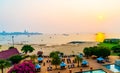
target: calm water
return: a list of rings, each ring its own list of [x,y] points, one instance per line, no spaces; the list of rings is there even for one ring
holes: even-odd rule
[[[120,66],[113,64],[107,64],[109,65],[105,65],[103,66],[110,70],[114,72],[120,72]]]
[[[60,34],[45,34],[41,35],[33,35],[29,36],[25,35],[14,35],[14,42],[18,44],[41,44],[54,45],[65,44],[72,41],[95,41],[95,34],[70,34],[66,35]],[[0,44],[12,44],[12,36],[8,35],[9,36],[4,36],[0,35]],[[109,38],[120,38],[120,35],[118,34],[114,34],[110,35],[112,34],[107,34],[106,37]]]
[[[96,70],[90,71],[85,71],[81,73],[106,73],[104,70],[100,69]],[[81,72],[76,72],[79,73]]]

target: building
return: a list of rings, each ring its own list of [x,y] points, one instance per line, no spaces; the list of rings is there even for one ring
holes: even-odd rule
[[[19,52],[16,48],[12,48],[14,49],[11,49],[3,51],[0,52],[0,59],[8,59],[12,56],[20,54],[19,53]]]

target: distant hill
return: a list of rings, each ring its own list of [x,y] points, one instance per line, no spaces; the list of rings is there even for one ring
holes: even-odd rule
[[[36,32],[26,32],[28,31],[20,32],[8,32],[2,31],[1,33],[0,31],[0,35],[42,35],[42,33]]]

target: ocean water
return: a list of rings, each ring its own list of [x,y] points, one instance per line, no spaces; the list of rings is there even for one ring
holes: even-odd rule
[[[94,34],[44,34],[42,35],[29,35],[31,36],[23,35],[14,35],[14,39],[13,37],[14,41],[14,43],[17,44],[43,44],[52,45],[56,45],[65,44],[72,41],[82,41],[95,42],[96,40],[95,39],[96,35]],[[0,35],[0,44],[12,44],[12,35],[5,35],[7,36],[3,35]],[[106,38],[120,38],[120,34],[106,34]]]

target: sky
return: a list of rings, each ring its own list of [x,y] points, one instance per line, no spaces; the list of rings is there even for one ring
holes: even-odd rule
[[[0,31],[4,31],[3,30],[10,32],[17,31],[24,31],[25,29],[32,32],[52,33],[94,33],[98,32],[113,33],[119,33],[120,31],[120,0],[0,0]]]

